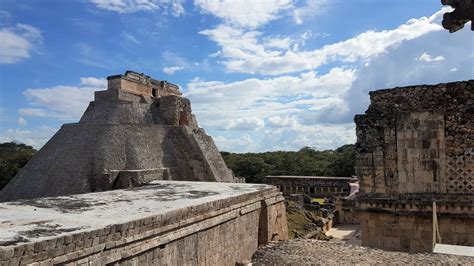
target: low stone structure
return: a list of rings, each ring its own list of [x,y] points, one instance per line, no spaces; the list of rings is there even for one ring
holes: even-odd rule
[[[423,85],[375,91],[370,93],[371,103],[365,115],[356,115],[355,120],[357,127],[357,165],[356,170],[361,181],[361,187],[358,199],[359,218],[362,225],[362,237],[363,245],[393,250],[416,252],[432,250],[432,204],[434,200],[437,204],[438,220],[442,243],[446,244],[474,246],[474,80],[433,85]]]
[[[207,135],[203,129],[198,127],[195,117],[191,111],[191,104],[189,100],[181,96],[178,87],[165,81],[159,81],[135,72],[127,71],[124,75],[108,76],[108,90],[95,92],[95,101],[90,103],[79,123],[65,124],[42,148],[0,193],[0,202],[21,199],[102,191],[142,185],[154,180],[183,180],[229,182],[241,182],[227,167],[211,137]]]
[[[249,260],[259,245],[272,241],[288,239],[284,199],[275,187],[266,185],[205,182],[155,181],[148,185],[137,188],[50,198],[31,199],[5,203],[0,203],[0,265],[30,264],[35,265],[103,265],[107,264],[130,265],[234,265],[236,262]]]
[[[356,200],[352,199],[337,198],[335,202],[335,206],[336,212],[335,210],[334,217],[335,223],[340,224],[359,224],[359,214],[356,210]]]
[[[267,176],[263,178],[263,183],[264,183],[276,186],[286,195],[301,193],[307,194],[313,197],[329,197],[346,196],[349,194],[350,190],[349,182],[354,181],[354,179],[350,177],[330,177],[308,176]]]

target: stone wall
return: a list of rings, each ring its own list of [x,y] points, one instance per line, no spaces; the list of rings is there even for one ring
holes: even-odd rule
[[[354,181],[349,177],[328,177],[306,176],[266,176],[263,180],[264,183],[276,186],[282,191],[284,195],[303,193],[316,197],[327,197],[346,196],[349,194],[350,190],[349,182]]]
[[[179,91],[179,87],[177,85],[164,81],[156,80],[150,77],[143,74],[132,71],[127,71],[122,75],[115,75],[107,77],[108,83],[108,91],[122,91],[141,96],[159,97],[172,95],[176,96],[180,96],[183,94]]]
[[[152,87],[145,83],[136,82],[136,81],[125,79],[127,78],[118,77],[113,79],[108,79],[108,87],[109,89],[126,91],[127,92],[138,95],[148,96],[152,96]]]
[[[273,187],[264,185],[194,182],[160,181],[144,187],[127,190],[85,194],[66,197],[49,198],[0,204],[3,214],[0,219],[0,265],[14,265],[30,263],[34,265],[51,265],[55,264],[76,265],[103,265],[111,263],[125,265],[149,264],[170,265],[234,265],[239,261],[249,260],[260,244],[288,238],[284,200],[280,193]]]
[[[376,213],[388,213],[410,217],[416,215],[426,223],[430,222],[431,205],[434,200],[438,203],[438,211],[442,217],[452,217],[452,207],[461,208],[461,211],[455,213],[461,224],[470,224],[473,214],[473,209],[462,206],[474,206],[474,80],[434,85],[423,85],[370,92],[371,103],[365,115],[356,115],[355,120],[357,127],[357,172],[361,181],[361,192],[359,196],[359,209],[375,220],[382,220],[382,215],[379,219]],[[393,245],[379,239],[374,243],[374,239],[364,235],[366,245],[409,251],[431,251],[424,244],[420,250],[417,245]],[[392,222],[401,228],[406,221],[401,218],[393,218]],[[474,245],[468,236],[466,244]],[[390,237],[379,233],[379,238]],[[366,222],[361,223],[368,229]],[[417,240],[422,241],[417,234]],[[445,243],[450,243],[447,237]],[[402,237],[402,242],[407,243]]]
[[[335,211],[334,217],[335,223],[340,224],[360,224],[359,214],[356,210],[356,202],[357,201],[348,199],[338,198],[335,203],[336,210]]]
[[[400,250],[414,252],[430,252],[432,249],[432,221],[428,217],[409,215],[411,216],[400,216],[383,213],[373,213],[367,212],[360,215],[360,219],[362,227],[362,244],[366,246],[391,250]],[[441,242],[456,245],[472,246],[474,242],[474,219],[470,219],[440,216],[438,219]]]

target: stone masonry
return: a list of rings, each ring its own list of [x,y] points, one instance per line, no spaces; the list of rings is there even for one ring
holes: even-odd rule
[[[258,247],[271,241],[288,239],[284,198],[276,188],[267,185],[205,182],[165,181],[155,181],[148,185],[137,188],[50,198],[22,200],[0,204],[0,265],[17,265],[21,264],[42,265],[104,265],[108,264],[121,265],[234,265],[238,262],[249,260]]]
[[[307,176],[265,176],[262,183],[264,183],[276,186],[282,191],[285,196],[295,193],[295,194],[302,193],[307,194],[313,197],[329,197],[346,196],[349,194],[350,190],[349,182],[354,181],[351,177],[329,177]]]
[[[442,24],[444,28],[449,30],[450,33],[455,32],[463,28],[465,24],[471,21],[471,30],[474,30],[474,25],[472,22],[474,19],[474,0],[441,0],[442,5],[450,5],[454,10],[450,12],[446,12],[443,16]]]
[[[361,181],[361,190],[358,197],[358,207],[362,228],[363,245],[393,250],[417,252],[422,251],[431,251],[432,247],[432,202],[436,201],[442,243],[458,245],[474,245],[474,80],[433,85],[423,85],[375,91],[370,93],[371,103],[365,115],[356,115],[355,120],[357,127],[357,173]]]
[[[108,76],[108,90],[95,92],[95,100],[89,104],[79,123],[65,124],[61,128],[0,193],[0,202],[20,199],[83,193],[139,186],[154,180],[179,180],[233,182],[241,182],[227,167],[211,137],[207,135],[203,129],[198,127],[196,119],[192,113],[190,101],[182,96],[177,86],[165,81],[159,81],[135,72],[127,71],[124,75]]]

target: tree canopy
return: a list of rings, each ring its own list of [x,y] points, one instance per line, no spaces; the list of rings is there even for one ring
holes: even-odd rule
[[[318,176],[338,176],[347,177],[355,174],[355,154],[354,145],[345,145],[333,150],[318,151],[310,147],[304,147],[298,151],[281,151],[257,153],[246,153],[242,154],[226,152],[221,153],[228,167],[232,169],[237,177],[246,177],[246,182],[253,183],[259,183],[261,178],[267,175],[295,175]]]
[[[31,158],[37,151],[32,147],[24,144],[19,144],[12,142],[8,142],[0,144],[0,190],[3,189],[6,185],[18,172]]]

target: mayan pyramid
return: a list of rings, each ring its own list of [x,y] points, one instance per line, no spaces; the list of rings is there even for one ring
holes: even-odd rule
[[[203,129],[198,127],[195,117],[191,112],[191,105],[189,99],[183,97],[177,85],[153,79],[143,74],[128,71],[123,75],[108,76],[108,90],[95,92],[95,100],[91,102],[79,122],[72,124],[64,124],[60,129],[28,163],[0,193],[0,201],[84,193],[140,186],[154,180],[174,180],[235,182],[239,181],[226,166],[213,140]]]

